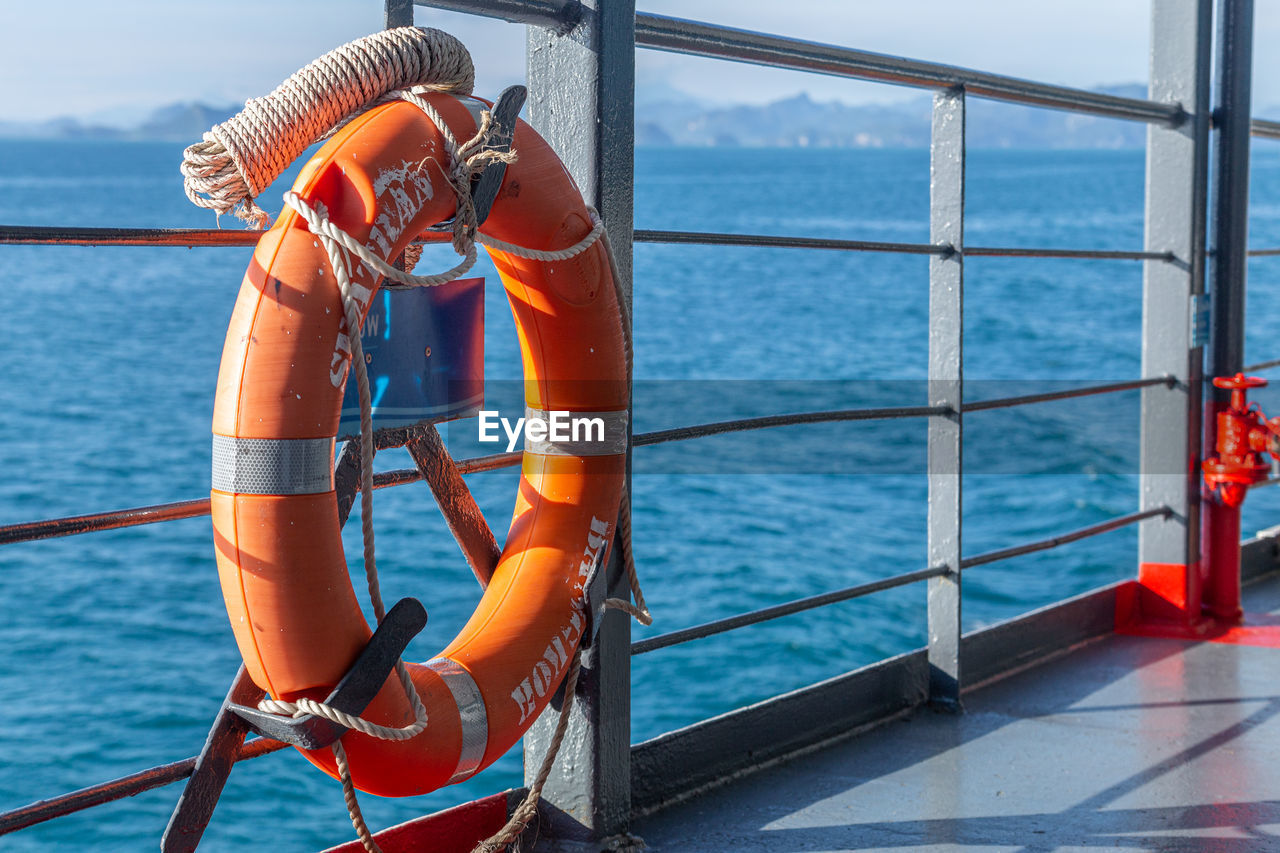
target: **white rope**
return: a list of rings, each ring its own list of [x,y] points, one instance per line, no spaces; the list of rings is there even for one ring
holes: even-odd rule
[[[368,853],[383,853],[363,817],[356,794],[345,749],[340,740],[331,745],[343,789],[344,800],[352,823],[359,839]]]
[[[354,257],[387,280],[406,286],[437,286],[461,277],[477,262],[476,243],[525,259],[554,262],[574,258],[603,238],[626,334],[628,377],[632,358],[631,339],[614,256],[600,214],[588,206],[592,229],[582,239],[564,249],[538,250],[480,235],[471,189],[472,179],[493,161],[514,162],[515,154],[489,148],[493,117],[485,110],[475,136],[460,145],[436,109],[421,94],[428,89],[470,93],[473,75],[469,53],[452,37],[435,30],[399,28],[350,43],[309,64],[265,98],[247,102],[244,112],[206,133],[204,141],[187,149],[182,169],[186,191],[192,202],[220,213],[231,211],[262,228],[270,218],[253,201],[307,146],[363,110],[396,97],[419,107],[440,131],[449,161],[446,176],[457,197],[452,246],[462,260],[447,272],[420,276],[394,267],[330,220],[324,203],[309,204],[295,192],[286,192],[284,202],[301,216],[324,247],[341,293],[360,403],[360,492],[365,574],[374,613],[379,624],[385,616],[376,567],[372,506],[374,449],[370,390],[360,333],[362,306],[352,293],[350,257]],[[402,660],[395,667],[415,720],[404,727],[383,726],[304,697],[292,702],[268,698],[259,703],[260,710],[281,715],[316,715],[375,738],[396,741],[410,740],[427,728],[427,712]],[[555,734],[535,783],[504,829],[476,850],[497,850],[511,841],[530,821],[566,731],[582,653],[580,647],[566,679],[566,695]],[[625,610],[647,626],[652,621],[640,589],[630,546],[630,507],[625,495],[618,523],[624,559],[636,605],[621,599],[607,599],[605,606]],[[382,853],[362,816],[345,751],[339,739],[332,746],[350,817],[363,846],[371,853]],[[400,88],[413,83],[431,84],[407,90]],[[420,251],[405,251],[406,260],[420,255]]]
[[[292,702],[265,699],[259,702],[258,708],[264,712],[288,716],[301,716],[309,714],[326,718],[349,729],[353,729],[376,738],[392,741],[399,741],[411,739],[425,729],[427,721],[425,709],[415,709],[417,714],[415,722],[403,727],[392,727],[377,725],[355,715],[348,714],[323,703],[311,700],[304,697]],[[405,694],[413,696],[408,688]],[[417,705],[421,708],[420,699]]]
[[[581,644],[577,648],[571,668],[565,678],[565,692],[556,727],[537,775],[521,803],[515,808],[506,824],[493,835],[478,844],[470,853],[496,853],[519,838],[537,813],[537,806],[567,732],[583,651]],[[631,540],[630,492],[624,490],[618,516],[618,537],[621,549],[620,558],[627,573],[635,604],[620,598],[606,598],[604,608],[621,610],[629,614],[644,626],[652,625],[652,616],[646,604],[637,574]],[[571,249],[582,251],[598,239],[602,239],[623,327],[627,379],[630,384],[633,361],[633,340],[628,306],[623,292],[615,253],[601,219],[594,208],[587,207],[593,223],[593,231]],[[646,845],[641,838],[624,833],[601,841],[601,849],[630,852],[644,849]],[[503,244],[508,247],[499,250],[543,260],[563,260],[562,252],[544,252]]]
[[[604,606],[626,612],[644,626],[651,626],[653,619],[646,602],[638,577],[632,545],[631,489],[624,489],[620,504],[618,520],[618,538],[621,552],[620,557],[627,574],[634,604],[618,597],[606,599]],[[633,376],[634,351],[633,329],[627,295],[622,291],[620,275],[615,251],[606,230],[602,236],[623,328],[627,379],[629,387]],[[632,398],[628,388],[628,399]]]
[[[385,278],[410,287],[433,287],[448,283],[460,277],[471,269],[477,259],[474,244],[478,243],[490,248],[529,259],[544,261],[559,261],[573,258],[587,250],[599,240],[604,232],[603,222],[594,208],[588,206],[588,213],[593,225],[592,230],[575,244],[560,250],[539,250],[504,242],[486,235],[477,234],[465,252],[463,261],[445,272],[428,275],[415,275],[388,264],[373,252],[330,220],[325,207],[321,201],[312,206],[292,190],[284,194],[284,202],[303,217],[313,234],[331,239]]]
[[[581,643],[575,651],[573,659],[564,679],[564,693],[555,728],[534,781],[529,787],[524,798],[512,812],[507,822],[496,832],[476,845],[470,853],[496,853],[515,841],[524,831],[537,813],[537,805],[567,733],[584,651]],[[624,836],[615,836],[602,842],[602,850],[636,851],[645,848],[644,840],[634,836],[625,836],[629,841],[624,844]],[[626,610],[632,606],[619,599],[607,599],[604,606]],[[652,623],[646,609],[643,617],[633,612],[644,625]],[[626,603],[626,608],[619,606]]]
[[[605,231],[603,222],[597,211],[589,205],[587,209],[593,226],[591,231],[578,242],[571,246],[560,250],[537,250],[502,241],[488,235],[479,235],[476,240],[490,249],[532,260],[547,261],[560,261],[570,259],[587,250],[604,235]]]
[[[432,287],[442,285],[457,279],[470,270],[477,260],[477,254],[473,244],[465,253],[461,262],[445,272],[431,275],[416,276],[397,268],[386,262],[330,220],[325,206],[321,201],[312,206],[291,189],[284,194],[284,202],[302,217],[314,235],[326,238],[349,252],[384,277],[410,287]]]
[[[375,450],[373,440],[371,393],[360,333],[362,306],[353,294],[349,265],[339,236],[348,236],[335,226],[328,229],[320,228],[313,231],[326,250],[343,300],[344,317],[348,330],[356,330],[349,335],[360,408],[360,481],[363,554],[367,585],[376,620],[380,624],[386,615],[376,565],[373,519],[373,476],[372,463]],[[414,713],[414,722],[402,727],[383,726],[341,711],[326,704],[303,698],[293,702],[265,698],[258,706],[262,711],[295,716],[312,713],[379,739],[401,741],[415,737],[427,727],[428,715],[403,660],[397,660],[395,670]],[[344,748],[339,738],[332,747],[344,792],[344,800],[357,835],[370,853],[382,853],[362,816]],[[323,204],[318,204],[316,213],[327,218]]]
[[[350,257],[354,257],[385,278],[407,286],[437,286],[453,280],[469,271],[477,259],[476,242],[492,244],[496,249],[532,259],[555,261],[571,258],[589,249],[605,232],[597,211],[588,208],[593,227],[589,233],[573,245],[560,250],[537,250],[479,236],[475,211],[470,194],[472,176],[497,158],[511,163],[515,156],[486,148],[492,129],[491,117],[486,110],[476,135],[461,146],[432,105],[412,91],[395,94],[418,106],[441,131],[449,163],[447,177],[458,198],[452,245],[463,261],[443,273],[415,276],[388,263],[330,220],[324,203],[310,204],[294,191],[285,192],[284,202],[301,216],[324,247],[344,301],[344,317],[348,331],[361,329],[361,306],[352,294]],[[372,520],[372,459],[374,454],[369,383],[359,333],[350,334],[352,359],[359,392],[361,423],[361,511],[366,577],[375,614],[380,622],[384,614],[377,575]],[[402,661],[397,663],[397,672],[415,711],[415,722],[403,727],[382,726],[306,698],[290,703],[265,698],[258,707],[266,712],[296,715],[311,713],[372,736],[389,740],[406,740],[419,734],[427,724],[426,712]],[[359,807],[345,752],[338,740],[333,747],[348,810],[360,841],[370,853],[380,853]],[[553,744],[543,782],[559,746],[559,737]],[[538,785],[531,802],[536,805]],[[527,815],[532,804],[519,812]]]
[[[255,204],[255,198],[310,145],[389,92],[420,84],[436,90],[470,94],[474,83],[474,66],[466,48],[452,35],[430,28],[401,27],[372,34],[334,49],[293,74],[266,97],[249,100],[239,114],[204,133],[203,140],[186,149],[181,169],[186,193],[193,203],[221,214],[231,212],[260,228],[266,225],[270,216]]]

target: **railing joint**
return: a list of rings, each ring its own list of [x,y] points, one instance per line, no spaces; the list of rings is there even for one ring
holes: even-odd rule
[[[568,36],[582,23],[584,16],[584,7],[580,0],[570,0],[561,9],[559,15],[561,22],[559,27],[553,28],[553,32],[560,37]]]

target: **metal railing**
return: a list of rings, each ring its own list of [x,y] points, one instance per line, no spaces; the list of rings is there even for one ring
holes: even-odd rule
[[[626,678],[625,658],[921,581],[928,583],[930,699],[940,706],[958,708],[964,680],[960,665],[960,583],[965,570],[1140,524],[1140,560],[1171,554],[1185,561],[1199,518],[1186,481],[1143,490],[1138,511],[1060,534],[972,556],[961,556],[962,433],[964,414],[1123,391],[1142,391],[1144,461],[1181,464],[1198,456],[1202,342],[1184,320],[1189,306],[1204,292],[1208,219],[1210,11],[1208,0],[1153,0],[1152,100],[1119,97],[962,68],[634,11],[633,0],[595,0],[587,10],[576,0],[433,0],[421,4],[530,24],[530,57],[531,119],[557,147],[590,202],[602,210],[620,258],[628,294],[632,242],[917,254],[930,257],[930,399],[927,405],[778,414],[636,434],[634,448],[734,432],[818,423],[903,418],[928,419],[929,504],[927,567],[631,642],[625,621],[615,620],[601,633],[595,663],[612,678]],[[934,90],[930,243],[913,243],[631,229],[634,47]],[[1061,248],[974,247],[964,243],[965,105],[968,95],[1149,124],[1148,161],[1161,163],[1148,177],[1146,246],[1128,251]],[[963,400],[963,262],[966,257],[1069,258],[1142,261],[1145,265],[1144,378],[1059,391],[976,401]],[[630,795],[616,785],[629,752],[607,738],[580,738],[570,765],[612,771],[553,777],[544,795],[550,801],[587,802],[586,828],[597,838],[625,830]],[[209,229],[84,228],[0,226],[0,245],[245,246],[255,244],[258,233]],[[0,526],[0,545],[207,515],[208,498]],[[0,834],[186,778],[196,764],[193,757],[0,815]],[[588,678],[575,726],[629,727],[628,692]],[[1280,122],[1231,118],[1214,122],[1221,139],[1235,144],[1237,162],[1216,168],[1239,171],[1239,134],[1280,139]],[[521,453],[501,453],[448,462],[458,475],[518,465]],[[1248,58],[1237,27],[1219,44],[1218,63],[1237,74]],[[376,474],[375,489],[431,479],[423,465]],[[540,93],[581,91],[583,96],[553,123]],[[526,742],[526,763],[537,768],[547,732],[535,730]],[[1241,321],[1214,300],[1213,328],[1219,336]],[[403,24],[412,13],[407,0],[387,0],[387,24]],[[256,757],[281,747],[261,739],[244,745],[232,760]],[[1227,186],[1219,200],[1215,229],[1240,201]],[[1152,420],[1172,416],[1181,426],[1172,437],[1153,433]],[[350,509],[355,483],[339,483],[339,505]],[[1218,241],[1219,252],[1245,257],[1243,243]],[[1240,106],[1234,90],[1220,96],[1231,110]],[[1279,367],[1277,360],[1248,366],[1249,371]],[[1247,255],[1280,255],[1280,249],[1258,249]],[[1227,289],[1230,280],[1219,275],[1214,284]],[[1222,0],[1229,15],[1238,0]],[[587,125],[601,133],[578,134]]]
[[[679,427],[633,435],[632,446],[638,448],[717,435],[807,424],[919,418],[952,414],[952,410],[942,406],[905,406],[806,412],[763,416]],[[202,498],[5,525],[0,525],[0,545],[54,538],[204,516],[210,512],[209,498]],[[982,411],[1145,388],[1159,385],[1172,386],[1175,380],[1166,376],[1088,386],[1047,393],[1006,397],[965,403],[962,407],[963,412]],[[518,466],[523,458],[519,451],[453,460],[461,475]],[[374,474],[374,490],[423,481],[425,477],[420,469],[396,469]],[[1254,369],[1280,365],[1278,361],[1249,368]],[[393,445],[383,443],[382,450]]]

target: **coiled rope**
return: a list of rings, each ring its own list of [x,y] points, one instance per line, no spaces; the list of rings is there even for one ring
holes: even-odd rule
[[[476,243],[531,260],[558,261],[575,257],[603,238],[624,329],[627,374],[630,378],[633,354],[629,317],[611,244],[597,211],[588,207],[593,229],[574,245],[558,250],[535,250],[480,235],[471,191],[472,179],[494,161],[514,162],[515,153],[491,150],[492,116],[485,110],[475,136],[461,144],[422,93],[435,90],[469,95],[475,78],[469,52],[454,37],[435,29],[403,27],[374,34],[339,47],[295,73],[268,96],[248,101],[244,111],[204,134],[204,140],[186,149],[181,169],[186,193],[193,203],[221,214],[231,212],[260,229],[271,219],[254,199],[310,145],[362,112],[388,100],[403,99],[420,108],[441,132],[449,162],[446,176],[458,199],[451,246],[463,261],[441,274],[418,276],[389,265],[331,221],[322,202],[312,206],[291,190],[283,200],[302,217],[325,248],[342,296],[347,329],[359,330],[361,306],[352,293],[349,256],[353,256],[402,287],[437,286],[464,275],[476,262]],[[363,554],[367,585],[376,619],[380,623],[385,615],[376,566],[372,509],[374,449],[370,389],[359,333],[349,334],[360,403],[360,480]],[[398,741],[415,737],[427,727],[427,714],[402,660],[395,667],[416,719],[404,727],[385,727],[306,698],[291,702],[267,698],[258,704],[261,711],[294,716],[313,714],[374,737]],[[567,730],[582,658],[580,644],[565,678],[565,694],[553,738],[535,781],[504,827],[475,848],[475,853],[494,853],[516,839],[536,814],[537,804]],[[624,492],[618,522],[620,554],[636,604],[616,597],[605,600],[605,607],[624,610],[646,626],[653,622],[640,587],[632,553],[629,495]],[[360,841],[369,853],[382,853],[361,813],[344,748],[340,739],[332,745],[348,811]],[[404,253],[410,270],[421,251]]]
[[[470,95],[474,84],[474,65],[464,45],[450,34],[431,28],[401,27],[372,34],[336,48],[293,74],[268,95],[247,101],[242,112],[204,133],[202,141],[186,148],[181,169],[187,196],[194,204],[221,214],[231,212],[258,228],[265,228],[271,216],[255,204],[255,198],[309,146],[390,93],[415,86]]]

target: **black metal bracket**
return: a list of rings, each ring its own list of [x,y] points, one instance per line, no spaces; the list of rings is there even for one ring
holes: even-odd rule
[[[518,117],[527,97],[527,87],[516,85],[503,90],[490,110],[492,125],[490,140],[486,150],[505,153],[510,151]],[[507,164],[499,160],[488,164],[480,174],[473,178],[471,186],[471,196],[475,209],[477,225],[482,225],[487,218],[503,181]],[[452,232],[455,217],[428,228],[432,232]]]
[[[518,117],[527,97],[527,89],[523,86],[512,86],[502,91],[491,110],[492,124],[492,142],[488,149],[506,153],[510,151]],[[496,161],[489,164],[472,183],[472,198],[476,208],[477,224],[484,224],[496,198],[504,177],[507,164],[501,161]]]
[[[325,700],[325,704],[353,716],[361,714],[377,694],[401,657],[410,640],[420,632],[427,622],[427,614],[422,604],[414,598],[404,598],[392,607],[352,666]],[[348,731],[346,727],[325,718],[309,714],[298,717],[283,717],[240,704],[230,703],[227,708],[245,721],[249,728],[258,734],[308,750],[320,749],[332,744]]]

